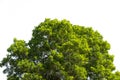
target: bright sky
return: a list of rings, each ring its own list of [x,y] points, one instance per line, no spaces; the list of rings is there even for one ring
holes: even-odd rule
[[[120,28],[120,1],[118,0],[0,0],[0,28],[1,26],[0,33],[0,60],[2,60],[2,58],[6,56],[7,52],[6,50],[10,45],[12,42],[14,37],[28,41],[31,37],[32,29],[36,26],[46,18],[50,18],[52,19],[56,18],[61,20],[62,19],[66,19],[70,21],[71,23],[85,26],[92,27],[93,27],[93,29],[97,30],[103,35],[104,39],[108,41],[111,45],[111,48],[110,53],[115,55],[115,59],[114,63],[116,67],[117,70],[120,70],[120,60],[119,62],[120,56],[120,46],[120,36],[119,38],[120,31],[119,26]],[[0,69],[0,80],[6,80],[6,76],[2,73],[2,69]]]

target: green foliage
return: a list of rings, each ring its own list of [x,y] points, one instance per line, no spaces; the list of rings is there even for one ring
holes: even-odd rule
[[[116,71],[112,77],[115,77],[112,79],[111,80],[115,79],[113,80],[120,80],[120,72],[118,71]]]
[[[8,80],[87,80],[88,78],[91,80],[120,80],[120,74],[119,72],[113,73],[112,71],[116,70],[115,69],[113,62],[114,56],[109,54],[108,51],[110,48],[110,44],[106,41],[104,41],[102,36],[101,36],[99,32],[93,30],[92,28],[76,25],[71,24],[69,21],[65,20],[59,21],[56,19],[52,20],[48,19],[45,19],[45,21],[40,23],[33,31],[32,38],[27,44],[24,40],[20,40],[14,39],[14,43],[8,48],[8,55],[1,61],[0,65],[1,67],[6,66],[6,68],[3,72],[8,74],[7,77]]]

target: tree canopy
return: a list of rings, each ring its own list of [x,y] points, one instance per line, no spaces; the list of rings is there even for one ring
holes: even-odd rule
[[[50,20],[52,19],[45,19],[45,21],[40,23],[40,24],[33,29],[32,37],[27,44],[24,40],[18,40],[15,38],[13,42],[9,48],[7,49],[8,53],[6,57],[1,61],[0,65],[1,67],[5,66],[6,67],[3,72],[8,74],[7,75],[7,80],[120,80],[120,72],[112,72],[116,69],[113,63],[114,59],[114,56],[109,54],[110,46],[108,42],[104,40],[102,36],[98,31],[94,31],[91,27],[87,27],[76,25],[71,24],[68,20],[64,20],[66,19],[60,21],[56,19]]]

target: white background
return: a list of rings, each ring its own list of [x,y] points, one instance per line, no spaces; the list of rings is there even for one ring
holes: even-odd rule
[[[34,28],[34,26],[36,26],[46,18],[50,18],[52,19],[56,18],[60,20],[62,19],[66,19],[70,21],[72,24],[76,24],[91,27],[93,27],[94,30],[98,30],[103,36],[105,41],[106,39],[111,45],[111,47],[110,54],[114,54],[115,56],[114,64],[115,64],[117,70],[120,70],[120,38],[119,33],[120,35],[120,28],[119,30],[120,24],[120,4],[119,0],[0,0],[0,60],[2,60],[2,58],[6,56],[7,52],[6,50],[10,45],[13,41],[14,36],[15,37],[18,39],[22,39],[26,41],[27,42],[31,37],[32,31]],[[2,69],[0,69],[0,80],[6,80],[6,78],[4,74],[2,73]]]

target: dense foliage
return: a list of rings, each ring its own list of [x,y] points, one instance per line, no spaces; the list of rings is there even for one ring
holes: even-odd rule
[[[66,20],[62,20],[60,21],[56,19],[50,20],[52,19],[45,19],[45,21],[40,23],[33,31],[32,37],[31,39],[27,44],[24,40],[20,40],[14,39],[14,43],[9,47],[7,51],[9,52],[7,56],[1,61],[0,65],[1,67],[6,66],[6,68],[3,72],[8,74],[7,77],[8,80],[88,80],[86,79],[93,80],[120,80],[120,74],[119,72],[113,73],[114,69],[115,71],[115,67],[113,64],[113,60],[114,60],[113,56],[108,53],[109,48],[110,50],[110,44],[106,41],[103,40],[103,38],[99,32],[93,30],[93,28],[76,25],[71,24],[70,22]]]

